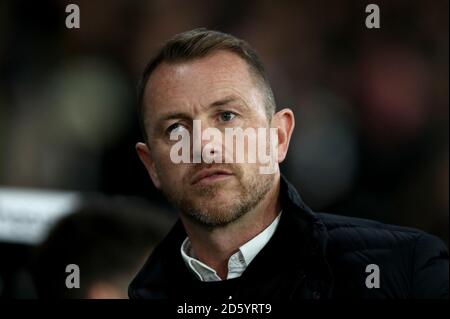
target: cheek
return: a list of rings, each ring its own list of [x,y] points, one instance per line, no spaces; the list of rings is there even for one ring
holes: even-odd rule
[[[176,164],[171,161],[169,157],[166,157],[162,158],[157,162],[158,170],[161,176],[169,177],[173,178],[173,176],[175,176],[180,175],[180,171],[182,171],[182,164]]]
[[[240,179],[244,182],[255,178],[255,176],[259,174],[259,170],[260,164],[256,163],[246,163],[244,164],[237,164],[241,166],[240,167],[241,174]]]
[[[154,153],[153,153],[155,165],[158,175],[162,178],[168,178],[173,175],[176,170],[178,170],[180,165],[173,163],[170,157],[170,147],[163,145],[159,145],[154,147]]]
[[[158,162],[157,165],[158,174],[161,180],[161,182],[171,188],[184,184],[184,180],[186,176],[188,169],[189,164],[179,163],[173,163],[169,156],[161,158]]]
[[[271,133],[270,128],[271,127],[267,126],[267,121],[259,120],[259,126],[254,126],[253,128],[256,133],[255,138],[251,142],[255,145],[251,148],[246,147],[246,152],[252,155],[253,158],[256,158],[256,165],[262,165],[267,164],[269,156],[272,156],[271,151]]]

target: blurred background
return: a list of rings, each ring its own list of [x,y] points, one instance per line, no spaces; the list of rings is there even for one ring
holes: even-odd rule
[[[216,29],[245,39],[258,51],[268,71],[278,106],[293,108],[297,123],[287,160],[281,169],[298,188],[305,202],[315,210],[373,219],[422,229],[439,237],[448,245],[449,221],[448,191],[449,29],[447,0],[376,1],[380,8],[381,29],[367,29],[365,7],[373,1],[251,1],[223,0],[217,1],[183,0],[40,1],[0,1],[0,298],[36,298],[41,288],[37,269],[56,256],[65,262],[82,264],[94,278],[80,297],[126,297],[126,283],[170,226],[177,215],[153,186],[135,152],[135,142],[142,140],[137,119],[135,89],[141,71],[156,49],[173,34],[197,27]],[[74,2],[80,7],[81,29],[67,29],[65,6]],[[47,295],[57,294],[48,280]],[[124,257],[127,246],[137,248]],[[109,276],[94,277],[99,271]],[[149,244],[137,247],[138,242]]]

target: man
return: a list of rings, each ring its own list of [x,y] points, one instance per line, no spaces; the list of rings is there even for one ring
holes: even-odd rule
[[[283,109],[275,113],[275,102],[264,68],[253,49],[246,42],[229,35],[204,29],[196,29],[178,35],[166,43],[159,53],[146,67],[141,83],[139,100],[141,124],[145,135],[145,143],[138,143],[136,149],[153,182],[180,211],[179,220],[168,235],[156,249],[129,287],[129,298],[170,298],[186,300],[270,299],[371,298],[442,298],[448,296],[448,253],[440,240],[420,231],[366,220],[314,213],[302,201],[296,191],[279,172],[278,165],[285,159],[295,121],[291,110]],[[231,152],[227,145],[207,138],[205,131],[212,127],[227,135],[227,129],[276,129],[276,136],[265,149],[276,167],[273,173],[261,173],[262,159],[255,162],[208,161],[203,158],[222,159]],[[189,137],[186,145],[193,150],[188,162],[173,161],[180,148],[175,151],[176,137]],[[255,142],[256,136],[248,135],[244,151],[249,159],[256,151],[248,145]],[[196,143],[201,145],[202,162],[193,160],[198,155],[194,149]],[[201,123],[200,132],[195,133],[195,120]]]

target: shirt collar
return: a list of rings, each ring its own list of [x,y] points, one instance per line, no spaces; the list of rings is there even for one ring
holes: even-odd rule
[[[239,278],[248,266],[269,241],[273,235],[279,223],[281,211],[269,226],[256,236],[241,246],[237,252],[231,256],[228,262],[228,272],[227,279]],[[217,274],[215,270],[199,260],[195,258],[195,255],[192,249],[191,243],[188,237],[186,237],[181,246],[181,255],[185,263],[188,267],[197,277],[200,281],[220,281],[221,279]]]

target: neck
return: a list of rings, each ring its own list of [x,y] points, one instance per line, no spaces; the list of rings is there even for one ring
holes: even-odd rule
[[[191,242],[192,247],[198,259],[212,268],[216,271],[220,278],[226,279],[228,272],[228,261],[231,256],[238,251],[240,247],[260,233],[271,224],[278,215],[281,208],[279,198],[280,177],[277,176],[271,189],[261,201],[250,211],[245,214],[238,220],[224,227],[217,228],[212,230],[201,226],[181,216],[181,219]]]

